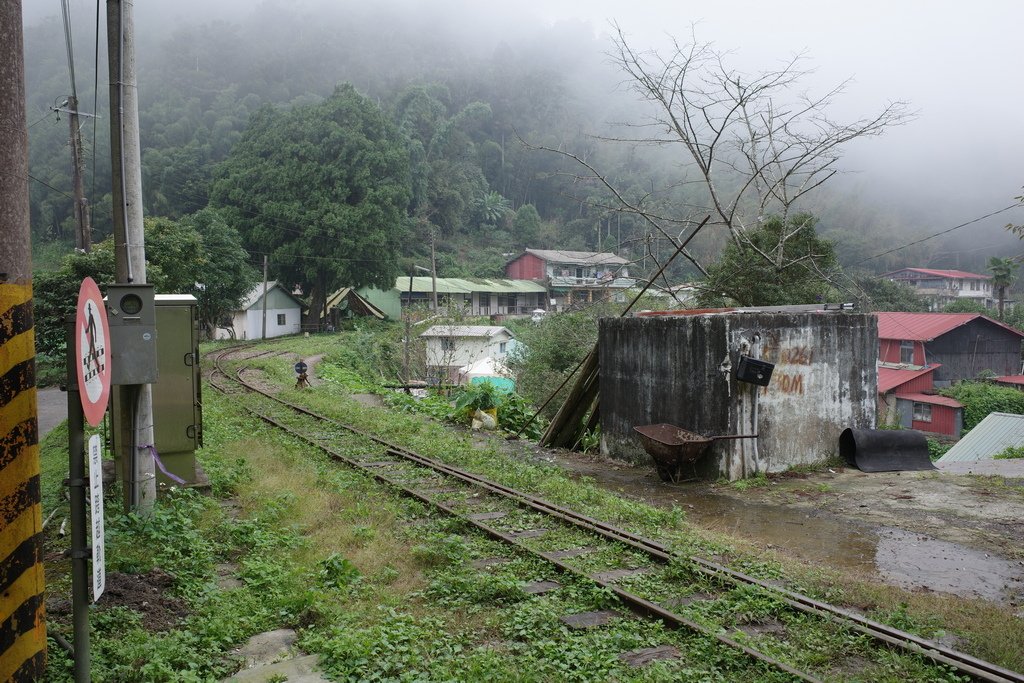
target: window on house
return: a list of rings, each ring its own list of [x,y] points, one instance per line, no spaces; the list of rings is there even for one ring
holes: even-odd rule
[[[286,314],[282,313],[278,314],[277,315],[277,325],[280,326],[284,326],[286,323]]]
[[[504,354],[506,353],[507,349],[507,342],[501,342],[499,345],[499,353]]]
[[[450,337],[442,337],[440,340],[440,344],[442,351],[450,351],[454,350],[455,346],[455,342],[454,338]]]
[[[932,406],[928,404],[915,402],[913,405],[913,419],[916,421],[927,422],[931,422],[932,419],[931,414],[931,410]]]
[[[914,364],[914,343],[910,341],[902,341],[900,348],[900,362],[904,364]]]
[[[479,293],[479,305],[481,309],[489,309],[490,305],[490,293],[486,292]]]

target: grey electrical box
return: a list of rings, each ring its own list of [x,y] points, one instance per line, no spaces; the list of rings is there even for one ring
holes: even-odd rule
[[[154,446],[163,467],[157,467],[158,485],[178,485],[178,481],[171,479],[165,472],[192,485],[201,477],[195,458],[195,450],[202,446],[202,403],[199,358],[199,326],[197,300],[192,295],[160,294],[155,296],[156,322],[160,337],[158,357],[159,381],[152,388],[152,401],[154,421]],[[112,432],[116,437],[123,433],[120,424],[120,416],[114,410],[114,423]],[[116,386],[113,391],[115,405],[119,404],[121,392],[128,390]],[[119,462],[118,474],[124,481],[127,470],[123,462]],[[121,453],[115,444],[114,453]]]
[[[158,378],[156,313],[154,289],[152,284],[112,284],[107,287],[107,309],[110,334],[110,348],[111,384],[116,385],[134,385],[155,383]]]

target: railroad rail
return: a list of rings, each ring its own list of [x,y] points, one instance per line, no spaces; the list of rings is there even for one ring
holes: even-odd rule
[[[213,387],[228,393],[233,387],[218,382],[221,378],[299,414],[383,446],[386,460],[350,457],[274,417],[246,407],[255,416],[375,479],[449,515],[454,515],[491,537],[543,559],[565,573],[588,580],[608,590],[638,615],[658,620],[675,628],[684,628],[714,639],[762,663],[803,681],[820,681],[815,675],[797,669],[774,657],[707,627],[615,584],[615,580],[583,572],[564,560],[573,556],[572,551],[545,552],[533,550],[521,540],[523,535],[510,533],[489,522],[502,519],[500,513],[466,514],[460,512],[458,502],[446,502],[442,497],[452,489],[416,488],[416,483],[385,473],[398,465],[411,464],[487,493],[586,533],[627,546],[644,554],[660,565],[687,560],[693,570],[714,581],[735,586],[749,586],[765,592],[792,609],[852,630],[887,646],[914,654],[977,680],[995,683],[1024,683],[1024,675],[844,609],[759,579],[698,556],[685,556],[674,552],[665,545],[543,499],[490,480],[477,474],[416,452],[283,399],[244,379],[240,368],[233,377],[223,365],[227,357],[242,347],[235,345],[212,354],[214,367],[209,379]],[[263,351],[247,358],[265,357],[274,351]]]

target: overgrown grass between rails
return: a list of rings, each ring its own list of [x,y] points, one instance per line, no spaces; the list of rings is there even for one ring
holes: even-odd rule
[[[424,518],[425,510],[417,504],[381,490],[380,486],[356,472],[332,466],[324,457],[286,447],[290,439],[271,432],[256,434],[266,455],[258,454],[254,442],[240,441],[239,448],[250,452],[249,465],[260,474],[259,480],[246,483],[239,491],[244,510],[259,509],[257,502],[268,496],[286,501],[291,528],[310,541],[296,550],[299,563],[317,567],[316,577],[336,577],[335,585],[345,586],[344,599],[322,600],[317,612],[322,616],[303,630],[302,647],[319,655],[325,669],[340,680],[402,679],[457,680],[638,680],[677,680],[681,663],[664,663],[634,673],[618,659],[619,652],[636,647],[676,641],[681,637],[633,619],[599,635],[575,636],[557,621],[557,615],[607,604],[608,596],[589,587],[570,588],[553,608],[523,594],[522,581],[551,576],[551,568],[535,559],[522,557],[509,564],[510,573],[498,577],[470,569],[464,561],[483,552],[501,552],[491,541],[468,532],[459,522],[442,518],[411,529],[399,525],[411,517]],[[735,674],[751,680],[785,680],[774,673],[712,648],[713,659],[725,662],[710,667],[702,657],[688,663],[689,670],[704,673],[708,680],[733,680]],[[275,492],[298,489],[309,493],[296,499]],[[337,560],[342,553],[351,567]],[[524,603],[539,604],[527,610]]]

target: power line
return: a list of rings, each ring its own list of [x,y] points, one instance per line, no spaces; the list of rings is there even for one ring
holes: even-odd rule
[[[0,128],[19,135],[22,132],[20,128],[11,126],[5,122],[0,122]],[[49,111],[25,127],[26,130],[31,128],[45,120],[54,112]],[[56,126],[56,121],[54,123]]]
[[[74,197],[67,193],[30,174],[26,174],[28,178],[35,181],[56,192],[74,201]],[[13,174],[7,174],[10,175],[15,175]]]
[[[853,264],[855,266],[866,262],[924,242],[967,226],[1016,208],[1022,207],[1022,203],[1018,202],[1008,206],[950,228],[943,230],[913,241],[898,247],[893,248],[866,258]]]
[[[37,124],[48,118],[53,112],[49,110],[48,112],[27,126],[27,128],[32,128]],[[56,120],[54,123],[56,124]]]
[[[26,174],[26,178],[33,180],[50,189],[74,201],[74,197],[42,180],[30,174]],[[3,173],[11,177],[19,178],[23,177],[18,174],[11,173],[3,169],[0,169],[0,173]]]

